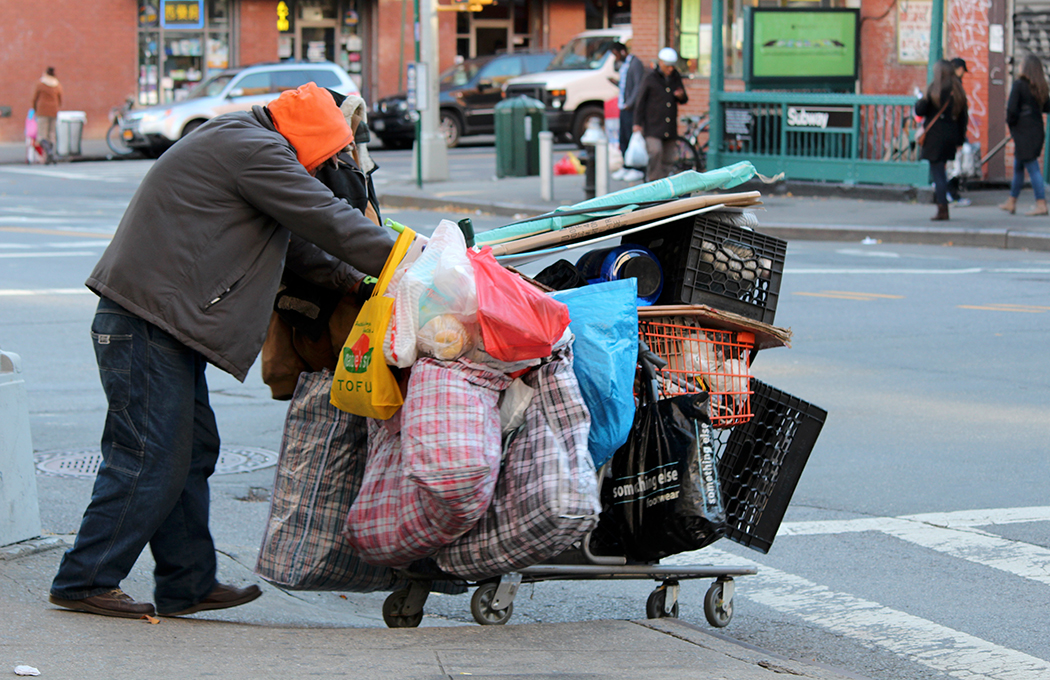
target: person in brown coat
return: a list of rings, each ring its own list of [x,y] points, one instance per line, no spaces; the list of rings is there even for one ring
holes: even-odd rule
[[[38,141],[49,140],[53,149],[56,142],[56,122],[58,111],[62,104],[62,87],[55,75],[54,67],[47,67],[46,72],[35,85],[32,101],[32,107],[35,111],[38,129]]]
[[[677,114],[679,105],[688,101],[681,76],[675,66],[678,60],[678,54],[673,48],[665,47],[658,52],[658,66],[646,74],[640,85],[633,112],[633,130],[641,132],[645,138],[649,160],[645,180],[649,182],[669,176],[676,160]]]

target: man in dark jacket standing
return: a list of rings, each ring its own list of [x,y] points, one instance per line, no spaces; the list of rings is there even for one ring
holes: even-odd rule
[[[215,550],[208,525],[209,481],[219,455],[219,438],[204,373],[208,362],[244,380],[264,341],[273,301],[285,266],[308,278],[350,292],[364,273],[378,276],[393,244],[388,235],[311,175],[352,141],[352,133],[330,93],[312,83],[287,91],[267,106],[216,117],[174,145],[154,164],[131,201],[110,244],[86,283],[101,299],[90,331],[109,407],[102,439],[103,460],[74,545],[64,556],[51,588],[50,602],[69,609],[132,618],[155,613],[153,604],[136,602],[118,588],[148,542],[156,563],[154,596],[157,614],[175,616],[245,604],[262,594],[257,586],[237,588],[217,582]]]
[[[676,68],[678,54],[673,48],[665,47],[658,54],[658,65],[643,78],[635,108],[633,130],[641,131],[645,139],[649,159],[645,181],[654,181],[668,176],[675,161],[675,139],[677,135],[678,105],[689,101],[681,77]]]
[[[612,50],[616,58],[620,62],[618,87],[619,129],[619,146],[621,153],[625,152],[631,136],[633,124],[633,109],[638,98],[641,83],[645,75],[645,68],[639,59],[629,52],[627,46],[618,42],[613,45]],[[612,176],[613,179],[620,179],[630,181],[640,179],[642,175],[640,171],[625,167]]]

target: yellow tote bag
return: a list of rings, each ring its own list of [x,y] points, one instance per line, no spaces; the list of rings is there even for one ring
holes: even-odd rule
[[[383,340],[392,315],[393,299],[383,295],[395,271],[415,237],[415,232],[407,228],[399,236],[385,264],[371,296],[361,308],[354,325],[343,346],[333,379],[331,394],[331,404],[342,410],[356,415],[383,420],[391,418],[403,404],[403,397],[398,384],[383,356]]]

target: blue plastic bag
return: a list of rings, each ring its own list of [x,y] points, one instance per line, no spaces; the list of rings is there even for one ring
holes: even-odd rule
[[[635,279],[630,278],[552,293],[552,297],[564,303],[569,309],[571,321],[569,327],[576,339],[573,348],[575,357],[574,370],[592,420],[588,448],[596,467],[600,467],[626,442],[634,419],[635,405],[633,391],[638,349],[637,286]]]

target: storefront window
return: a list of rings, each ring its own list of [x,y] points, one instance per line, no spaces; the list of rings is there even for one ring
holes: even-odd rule
[[[681,58],[685,63],[684,74],[703,77],[710,77],[712,38],[711,11],[711,0],[675,0],[674,27],[677,38],[677,48]],[[743,51],[743,6],[757,4],[746,0],[720,0],[725,3],[724,14],[726,25],[723,34],[723,42],[725,50],[725,76],[730,77],[742,77]]]
[[[305,22],[318,21],[336,18],[337,12],[334,0],[298,0],[299,18]]]
[[[140,32],[139,41],[139,67],[138,90],[138,104],[146,106],[160,103],[159,90],[159,73],[160,57],[155,35]]]
[[[711,14],[711,0],[674,0],[674,28],[679,54],[686,64],[684,72],[694,76],[710,77],[712,37]],[[725,25],[723,31],[723,43],[725,50],[725,76],[732,78],[743,77],[744,7],[801,7],[844,8],[850,4],[847,0],[723,0]]]
[[[216,70],[222,70],[230,67],[228,33],[211,33],[208,39],[206,61],[206,68],[209,73]]]
[[[139,102],[144,105],[180,101],[211,72],[230,67],[232,60],[230,52],[231,0],[141,0],[139,4]]]

